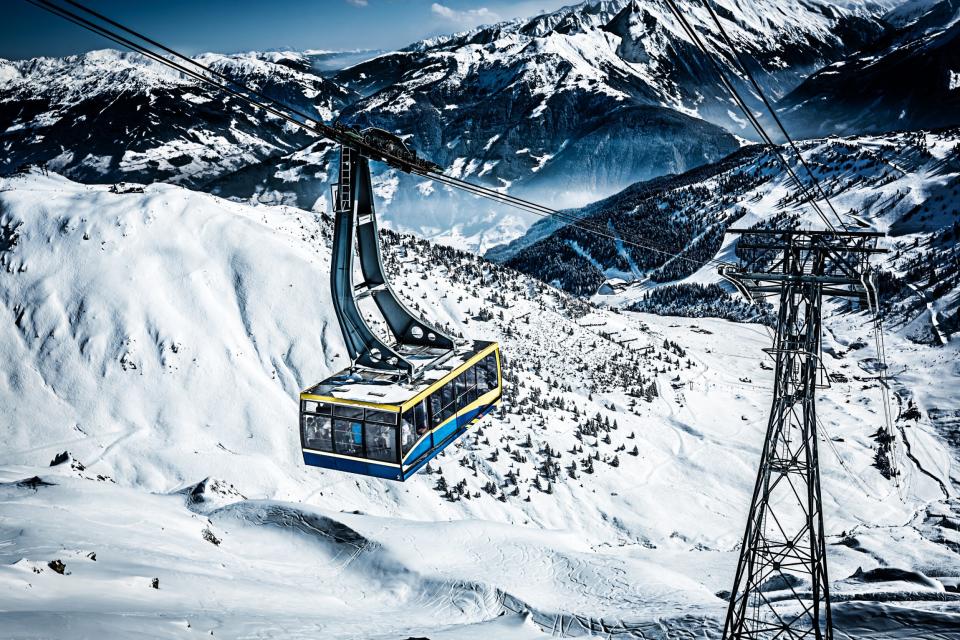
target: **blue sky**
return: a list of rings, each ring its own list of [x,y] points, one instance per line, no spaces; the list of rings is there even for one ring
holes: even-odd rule
[[[475,2],[460,0],[86,0],[84,4],[188,54],[207,51],[227,52],[276,48],[345,50],[395,48],[432,35],[452,32],[505,19],[528,16],[570,4],[577,0],[495,0]],[[17,59],[38,56],[62,56],[115,45],[59,18],[52,16],[22,0],[4,0],[4,17],[0,25],[0,58]]]

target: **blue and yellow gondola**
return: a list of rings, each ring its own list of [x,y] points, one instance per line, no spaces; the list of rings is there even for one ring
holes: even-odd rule
[[[348,369],[300,393],[300,428],[304,464],[403,482],[455,440],[499,403],[503,391],[499,347],[496,342],[477,342],[460,349],[441,366],[430,369],[423,378],[412,383],[399,383],[386,373],[372,370]]]

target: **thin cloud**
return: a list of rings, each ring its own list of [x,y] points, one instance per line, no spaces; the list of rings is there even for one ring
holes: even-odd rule
[[[498,22],[502,19],[498,14],[486,7],[480,7],[476,9],[464,10],[457,10],[438,3],[431,4],[431,12],[449,22],[466,27],[474,26],[484,23]]]
[[[368,6],[368,0],[346,0],[347,3],[354,6],[359,7],[364,7]]]

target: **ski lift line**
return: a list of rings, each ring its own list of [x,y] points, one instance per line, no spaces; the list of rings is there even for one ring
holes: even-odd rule
[[[672,1],[668,0],[675,15],[678,19],[687,34],[710,61],[722,83],[757,133],[767,145],[771,146],[784,168],[799,190],[807,203],[811,206],[828,228],[834,230],[832,225],[817,203],[812,194],[808,194],[807,188],[800,180],[781,152],[778,146],[772,139],[733,85],[728,79],[719,64],[708,51],[705,45]]]
[[[881,402],[884,414],[884,429],[889,439],[890,453],[888,460],[891,465],[891,469],[901,500],[905,498],[901,491],[901,483],[899,477],[899,469],[898,450],[890,403],[886,360],[881,311],[879,297],[880,292],[879,282],[875,277],[871,277],[872,272],[865,272],[861,280],[868,297],[868,306],[872,314],[872,327],[879,369],[877,378],[879,382]],[[871,290],[873,295],[873,303],[869,303]]]
[[[415,170],[409,173],[431,180],[439,182],[458,189],[472,192],[476,195],[529,211],[560,217],[559,211],[492,189],[448,176],[442,173],[436,172],[419,171]]]
[[[897,458],[897,443],[894,428],[887,381],[887,365],[885,351],[885,346],[879,297],[879,282],[874,287],[875,304],[873,311],[873,327],[875,346],[880,367],[880,387],[881,401],[883,405],[886,432],[890,440],[891,450],[890,461],[893,466],[892,471],[899,491],[900,490],[899,471],[899,466]]]
[[[526,209],[527,211],[546,218],[553,217],[567,223],[567,225],[604,238],[657,253],[675,259],[686,261],[699,267],[709,264],[717,266],[730,266],[723,262],[715,259],[708,259],[701,263],[678,253],[673,252],[612,234],[606,231],[601,227],[585,223],[582,219],[570,214],[566,214],[562,211],[553,210],[549,213],[532,209]],[[417,173],[425,177],[469,191],[477,187],[472,183],[456,180],[442,174],[435,174]]]
[[[767,98],[763,90],[750,70],[742,53],[734,44],[720,21],[718,16],[713,7],[713,0],[702,0],[724,41],[735,56],[745,74],[764,104],[779,129],[808,175],[812,184],[839,222],[841,229],[848,230],[846,225],[823,189],[821,184],[812,171],[794,141],[785,128],[777,112]]]
[[[710,259],[702,263],[677,253],[672,252],[634,241],[623,238],[602,230],[598,227],[587,224],[575,216],[558,211],[547,213],[534,209],[525,209],[530,213],[547,218],[556,218],[566,223],[570,226],[598,236],[650,251],[676,259],[684,260],[699,267],[708,264],[719,266],[726,264],[714,259]],[[432,174],[417,174],[455,187],[454,182],[447,176]],[[459,188],[472,193],[476,185],[466,182],[461,182]]]
[[[30,4],[53,14],[124,47],[141,54],[150,59],[228,93],[250,105],[264,110],[294,125],[342,144],[346,142],[338,131],[322,122],[318,122],[299,111],[267,96],[155,41],[72,0],[64,0],[71,5],[78,8],[193,65],[196,69],[192,69],[163,56],[140,43],[131,40],[48,0],[25,0]],[[424,177],[473,194],[544,217],[555,217],[571,226],[586,232],[673,258],[686,261],[699,267],[710,263],[719,266],[725,264],[712,258],[702,263],[677,253],[613,235],[590,225],[573,216],[565,215],[558,211],[520,198],[445,175],[440,172],[410,169],[406,172]],[[249,93],[269,101],[272,105],[257,100],[206,75],[202,71],[212,74]],[[356,147],[364,147],[353,139],[346,144]],[[291,116],[291,112],[300,116],[309,122],[303,122]]]
[[[680,11],[676,5],[668,0],[671,10],[680,23],[683,30],[693,42],[710,61],[720,80],[759,136],[768,144],[776,146],[759,121],[743,100],[739,93],[728,79],[722,69],[710,53],[706,46]]]
[[[483,191],[486,196],[492,199],[502,199],[509,202],[518,208],[524,208],[550,215],[557,215],[559,211],[512,195],[459,179],[439,172],[417,171],[416,170],[411,173],[433,180],[437,180],[456,188],[465,189],[479,190]]]
[[[777,145],[772,140],[733,85],[727,78],[720,64],[714,59],[701,39],[679,9],[674,0],[667,0],[667,4],[685,32],[693,42],[710,61],[722,83],[757,133],[765,143],[771,146],[786,171],[798,188],[805,199],[831,231],[836,231],[825,214],[791,167]]]
[[[840,454],[835,444],[831,435],[822,421],[819,416],[816,416],[816,422],[818,429],[823,435],[823,439],[827,442],[828,446],[835,457],[846,474],[859,484],[862,491],[879,502],[885,502],[893,492],[893,488],[883,497],[878,496],[872,489],[860,473],[850,467]]]

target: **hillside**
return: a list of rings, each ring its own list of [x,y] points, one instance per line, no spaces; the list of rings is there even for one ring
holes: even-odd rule
[[[725,602],[715,594],[729,587],[768,409],[771,371],[762,365],[769,336],[762,327],[710,319],[684,320],[600,308],[481,258],[407,236],[385,234],[385,250],[394,280],[412,303],[456,332],[501,341],[507,364],[504,406],[411,482],[399,485],[304,468],[299,458],[295,400],[298,390],[344,365],[327,289],[330,225],[323,215],[285,207],[251,207],[169,185],[150,185],[140,195],[33,173],[0,180],[0,319],[9,329],[0,333],[0,433],[6,445],[0,455],[0,588],[3,626],[23,638],[49,636],[68,615],[73,635],[234,636],[283,631],[288,637],[393,638],[405,636],[539,638],[552,632],[716,633]],[[822,395],[824,497],[837,626],[857,638],[949,637],[957,617],[950,609],[959,572],[955,455],[949,444],[957,344],[933,350],[893,333],[888,340],[888,358],[897,371],[899,487],[873,467],[879,402],[864,316],[837,309],[824,337],[830,371],[846,374]],[[52,468],[49,461],[66,449],[73,457]],[[62,576],[47,563],[64,562]]]
[[[908,2],[884,17],[897,28],[863,51],[818,70],[783,98],[779,105],[790,128],[796,135],[808,136],[843,135],[951,127],[960,125],[960,5],[956,0],[941,0],[937,2]]]
[[[608,229],[618,238],[638,240],[644,247],[633,246],[571,227],[533,226],[528,236],[491,254],[498,261],[576,294],[590,296],[609,278],[620,278],[633,285],[605,300],[619,305],[638,300],[655,287],[680,283],[710,283],[718,280],[714,267],[702,265],[714,258],[731,262],[734,237],[723,235],[728,226],[743,228],[774,216],[806,226],[823,227],[810,208],[800,204],[773,151],[757,146],[746,148],[723,161],[682,175],[637,184],[614,196],[574,212],[583,225]],[[855,228],[871,228],[887,232],[892,256],[881,263],[883,295],[887,298],[894,318],[918,341],[940,343],[959,330],[960,282],[958,275],[960,229],[957,225],[960,197],[960,129],[931,133],[921,132],[802,141],[799,147],[843,220]],[[794,160],[794,170],[801,175],[803,170]]]

